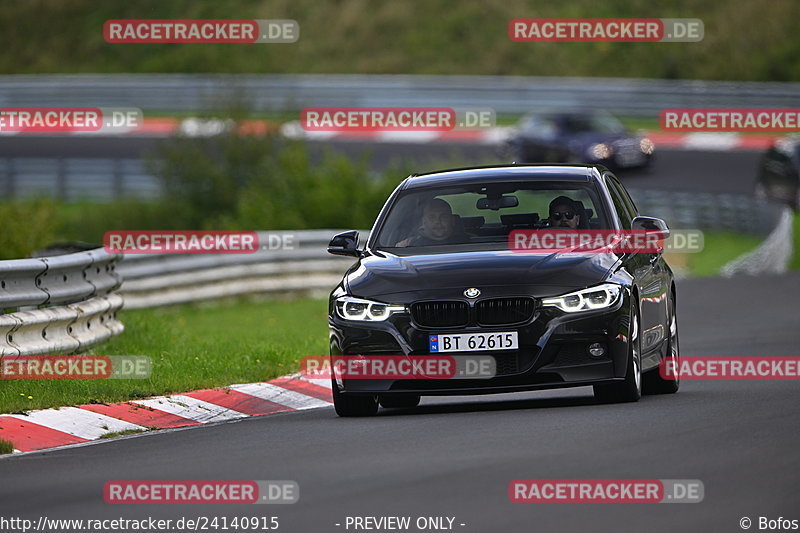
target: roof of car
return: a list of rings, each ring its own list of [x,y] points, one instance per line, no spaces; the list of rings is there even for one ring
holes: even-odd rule
[[[443,170],[430,173],[412,175],[404,182],[403,189],[422,188],[433,186],[478,183],[495,181],[556,181],[587,182],[599,179],[605,168],[599,165],[522,165],[512,164],[478,167],[473,167]]]

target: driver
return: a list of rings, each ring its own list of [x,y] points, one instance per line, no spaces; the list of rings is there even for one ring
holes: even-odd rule
[[[459,242],[458,236],[455,230],[455,222],[451,207],[447,201],[438,198],[434,198],[426,203],[424,207],[421,222],[421,227],[417,235],[407,238],[397,243],[395,247],[420,246],[427,246],[439,244],[451,244]]]
[[[581,220],[580,207],[577,202],[565,196],[559,196],[552,201],[549,205],[549,212],[550,228],[578,229]]]

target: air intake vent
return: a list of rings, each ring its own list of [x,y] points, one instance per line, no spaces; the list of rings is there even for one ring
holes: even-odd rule
[[[430,302],[422,302],[416,303],[411,306],[411,311],[415,322],[424,327],[446,327],[467,326],[469,319],[469,311],[468,306],[465,302],[455,301],[434,301]]]
[[[481,300],[477,305],[477,322],[482,325],[501,325],[522,323],[527,321],[532,317],[535,307],[535,303],[533,299],[528,297],[512,297],[508,298],[500,298]]]

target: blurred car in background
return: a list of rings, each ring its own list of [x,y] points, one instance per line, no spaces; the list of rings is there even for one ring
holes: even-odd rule
[[[755,188],[755,194],[758,198],[786,203],[796,210],[800,210],[800,135],[779,139],[765,152],[760,160]]]
[[[651,140],[628,131],[619,120],[609,113],[598,111],[582,111],[578,112],[552,112],[527,114],[520,119],[516,129],[501,148],[501,155],[519,163],[551,163],[600,164],[612,169],[619,169],[648,166],[651,162],[655,147]]]

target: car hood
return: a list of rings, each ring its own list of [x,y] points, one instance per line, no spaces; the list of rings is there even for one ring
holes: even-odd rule
[[[345,280],[349,293],[360,298],[389,297],[386,301],[392,301],[391,296],[406,293],[415,293],[419,296],[441,297],[445,295],[461,294],[467,288],[475,287],[488,295],[492,293],[521,292],[535,296],[555,295],[606,281],[609,271],[620,261],[616,255],[608,253],[561,253],[543,254],[521,253],[505,250],[492,251],[432,254],[401,257],[381,251],[364,258],[347,273]]]

